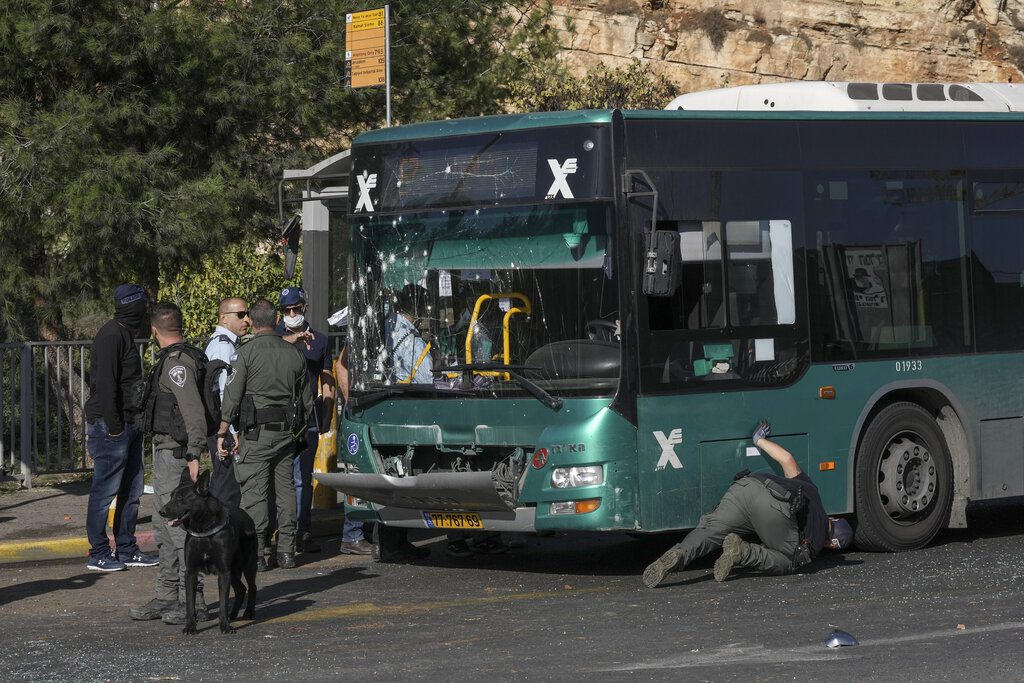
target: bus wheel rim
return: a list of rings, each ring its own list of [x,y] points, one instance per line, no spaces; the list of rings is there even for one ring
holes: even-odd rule
[[[897,522],[909,522],[925,514],[935,499],[939,483],[935,461],[924,439],[915,433],[900,433],[891,438],[883,451],[879,464],[878,490],[881,504],[889,517]]]

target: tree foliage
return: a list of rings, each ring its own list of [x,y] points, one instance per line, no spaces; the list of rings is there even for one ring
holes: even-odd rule
[[[161,273],[159,290],[161,299],[175,302],[182,308],[184,322],[184,337],[199,338],[210,335],[217,322],[217,309],[220,301],[227,296],[238,296],[251,303],[260,298],[266,298],[276,305],[282,284],[283,258],[274,242],[247,237],[237,243],[229,244],[217,253],[203,256],[197,265],[187,265],[174,271],[166,270]],[[295,280],[301,278],[301,255],[296,265]]]
[[[349,0],[64,0],[6,0],[0,8],[0,239],[6,251],[0,274],[0,338],[60,338],[80,333],[89,314],[109,311],[110,290],[121,281],[138,281],[157,296],[161,273],[196,267],[242,239],[271,238],[276,223],[275,182],[282,168],[303,167],[347,147],[356,132],[383,124],[383,89],[352,91],[343,85],[345,13],[366,8]],[[545,69],[555,50],[543,27],[545,9],[494,0],[393,0],[393,117],[396,123],[501,112],[512,94],[511,85]]]

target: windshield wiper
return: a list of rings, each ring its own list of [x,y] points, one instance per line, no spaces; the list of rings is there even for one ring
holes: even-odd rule
[[[499,363],[487,362],[448,366],[440,369],[439,372],[451,371],[462,373],[464,386],[471,386],[473,371],[480,371],[490,372],[495,371],[505,373],[522,388],[546,406],[558,412],[563,404],[563,400],[552,395],[531,380],[518,373],[520,370],[537,370],[533,367],[520,365],[506,365]]]
[[[410,393],[419,393],[434,395],[477,396],[474,392],[466,390],[436,387],[432,384],[397,384],[388,386],[381,390],[349,399],[348,406],[353,409],[362,408],[395,395]]]

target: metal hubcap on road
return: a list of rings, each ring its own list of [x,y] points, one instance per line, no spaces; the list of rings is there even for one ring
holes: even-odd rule
[[[934,460],[922,438],[915,434],[903,434],[892,437],[882,455],[879,465],[878,489],[882,504],[887,514],[894,520],[907,520],[922,514],[933,500],[938,482]]]

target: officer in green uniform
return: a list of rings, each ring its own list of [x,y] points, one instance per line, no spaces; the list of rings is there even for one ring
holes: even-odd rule
[[[240,441],[238,459],[235,464],[235,475],[241,487],[241,507],[255,522],[259,543],[265,543],[268,522],[268,499],[271,477],[273,477],[278,526],[278,566],[286,569],[294,567],[296,516],[293,464],[297,451],[297,439],[304,435],[312,402],[305,359],[301,351],[275,334],[276,310],[271,302],[261,299],[249,308],[254,337],[240,347],[225,389],[221,412],[222,420],[218,433],[218,452],[226,453],[223,444],[230,424],[237,424]],[[260,546],[257,567],[265,572],[264,548]]]
[[[691,562],[721,546],[723,552],[714,566],[715,581],[724,581],[735,568],[758,570],[770,574],[790,574],[810,563],[823,549],[840,550],[849,546],[853,538],[853,530],[846,520],[827,516],[815,484],[801,469],[790,452],[768,438],[771,425],[764,420],[755,428],[752,443],[780,465],[783,475],[744,472],[738,474],[715,510],[702,517],[697,528],[645,569],[642,582],[651,589],[660,584],[669,572],[681,570]]]
[[[198,477],[199,455],[206,446],[207,424],[205,409],[201,399],[195,355],[203,353],[182,340],[182,311],[173,303],[162,302],[154,306],[151,312],[151,332],[161,350],[150,378],[140,429],[153,435],[154,454],[152,466],[155,499],[154,510],[154,526],[161,560],[156,579],[156,597],[145,605],[129,610],[133,620],[147,620],[161,618],[167,624],[185,624],[184,593],[184,545],[186,533],[181,526],[170,527],[158,512],[166,505],[186,469],[194,482]],[[201,583],[196,602],[197,619],[208,619]]]

